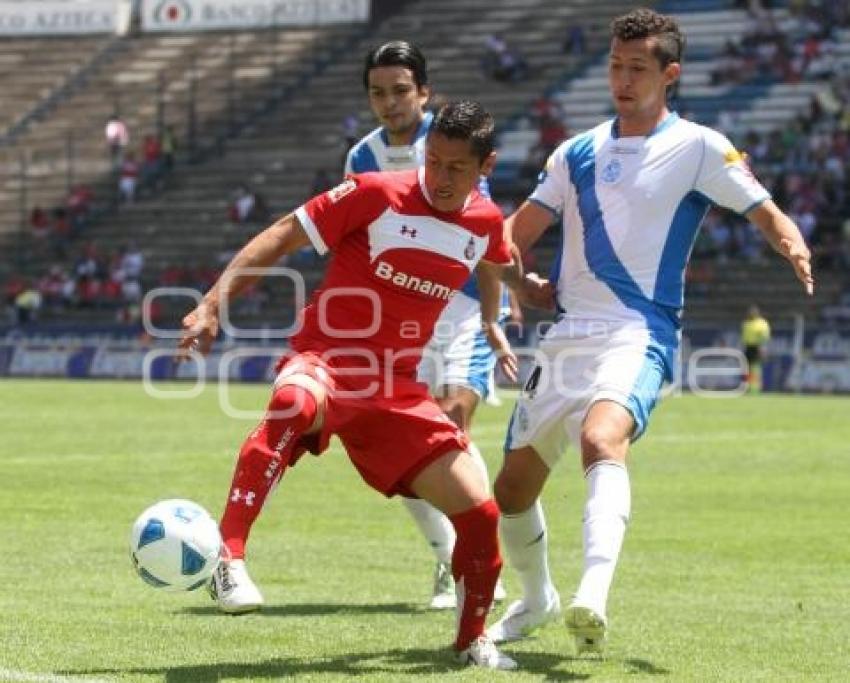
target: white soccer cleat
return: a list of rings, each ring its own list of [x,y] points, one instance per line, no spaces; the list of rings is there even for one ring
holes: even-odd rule
[[[577,654],[591,653],[602,654],[607,635],[607,618],[588,607],[572,603],[567,609],[565,615],[565,623],[568,630],[574,638]]]
[[[517,664],[515,660],[499,652],[494,643],[488,636],[482,635],[475,640],[464,650],[457,653],[457,661],[462,664],[497,670],[513,670],[517,668]]]
[[[228,560],[222,559],[212,576],[209,586],[210,594],[217,603],[220,610],[229,614],[241,614],[258,610],[264,602],[262,595],[248,574],[244,560]]]
[[[498,643],[515,641],[526,637],[535,630],[557,619],[561,613],[561,607],[559,595],[554,593],[545,609],[535,610],[529,609],[522,600],[515,601],[508,607],[501,619],[496,622],[487,630],[487,634],[492,641]]]
[[[454,580],[449,565],[441,562],[437,562],[435,570],[434,577],[433,594],[428,608],[435,610],[444,610],[455,609],[457,604],[457,600]]]

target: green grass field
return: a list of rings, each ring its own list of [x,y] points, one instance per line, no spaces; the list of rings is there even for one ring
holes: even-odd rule
[[[447,648],[453,632],[453,615],[423,610],[430,588],[432,557],[399,504],[366,488],[337,446],[320,459],[307,459],[287,475],[256,527],[250,548],[252,573],[265,593],[268,607],[261,613],[237,618],[220,615],[204,592],[165,595],[145,585],[131,571],[125,542],[133,519],[148,504],[167,497],[193,498],[218,515],[228,486],[235,451],[254,423],[224,417],[213,389],[194,400],[153,400],[137,384],[104,382],[0,381],[0,513],[3,551],[0,566],[0,681],[263,681],[284,679],[398,681],[492,680],[703,681],[846,681],[850,674],[850,399],[758,396],[734,400],[671,398],[659,406],[648,434],[633,450],[633,514],[609,608],[611,643],[604,660],[575,658],[563,627],[550,627],[534,639],[505,648],[521,665],[520,673],[498,673],[456,669]],[[585,493],[574,453],[552,476],[545,495],[553,571],[563,597],[568,598],[580,570],[580,517]],[[511,401],[501,408],[483,407],[474,434],[495,474]],[[233,390],[234,403],[247,411],[265,405],[266,388],[242,385]],[[504,575],[511,598],[517,595],[518,583],[507,567]]]

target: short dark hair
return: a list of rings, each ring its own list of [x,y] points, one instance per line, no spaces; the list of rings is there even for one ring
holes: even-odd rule
[[[482,163],[495,149],[495,124],[492,115],[488,112],[478,102],[463,100],[465,101],[449,102],[442,106],[434,117],[429,130],[429,135],[433,133],[439,133],[450,139],[468,140],[474,153]]]
[[[424,55],[417,46],[406,41],[390,41],[369,51],[366,57],[363,75],[364,86],[368,91],[369,83],[369,72],[376,67],[399,66],[410,70],[417,88],[420,88],[428,84],[427,62]]]
[[[638,8],[613,20],[611,24],[611,31],[612,37],[624,41],[653,37],[657,39],[653,51],[663,70],[670,63],[681,61],[685,43],[685,39],[675,19],[670,16],[660,14],[650,9],[644,8]]]

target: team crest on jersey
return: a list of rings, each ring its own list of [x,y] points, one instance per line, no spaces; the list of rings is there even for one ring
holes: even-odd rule
[[[332,203],[336,203],[341,199],[356,189],[357,185],[356,180],[349,178],[326,193]]]
[[[471,260],[475,255],[475,243],[474,238],[471,237],[464,251],[464,259]]]
[[[609,185],[615,183],[620,179],[622,172],[622,163],[617,159],[611,159],[604,167],[601,174],[601,180]]]

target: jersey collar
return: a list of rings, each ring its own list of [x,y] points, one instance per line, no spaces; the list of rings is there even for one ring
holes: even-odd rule
[[[648,138],[658,134],[670,127],[680,118],[676,111],[670,111],[664,120],[657,124],[655,128],[644,137]],[[616,139],[620,138],[619,125],[619,117],[617,117],[612,121],[611,132],[612,138]]]

